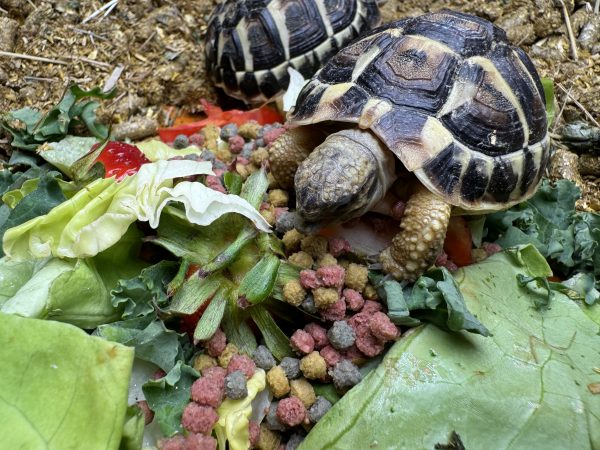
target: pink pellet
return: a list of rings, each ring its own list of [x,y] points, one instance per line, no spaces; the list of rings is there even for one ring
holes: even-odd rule
[[[280,127],[278,128],[272,128],[268,130],[263,133],[263,139],[265,143],[265,145],[269,145],[273,142],[286,131],[284,127]]]
[[[215,357],[219,356],[226,347],[226,336],[224,332],[219,328],[211,338],[205,343],[205,347],[207,351],[210,356]]]
[[[212,168],[213,172],[216,177],[219,177],[225,173],[225,170],[221,168]]]
[[[284,424],[291,427],[299,425],[303,422],[306,416],[306,408],[300,399],[294,396],[291,396],[280,400],[277,406],[276,414],[280,421]]]
[[[353,328],[356,337],[355,344],[358,349],[367,356],[372,357],[382,352],[384,348],[384,343],[378,340],[371,332],[369,325],[371,316],[375,311],[367,312],[364,307],[361,312],[351,317],[348,321],[349,325]]]
[[[329,239],[329,253],[336,257],[351,251],[351,247],[350,243],[346,240],[342,238],[336,238],[338,237]]]
[[[203,434],[191,433],[185,438],[185,443],[184,450],[216,450],[217,446],[217,441],[214,437],[205,435]]]
[[[323,348],[328,345],[329,345],[329,341],[327,335],[327,330],[323,327],[316,323],[312,322],[304,326],[304,330],[311,335],[314,341],[314,345],[315,349],[319,350]]]
[[[491,243],[485,242],[482,245],[482,247],[485,251],[488,257],[494,254],[502,251],[503,249],[500,245],[496,243]]]
[[[346,305],[344,300],[345,299],[341,298],[333,304],[328,307],[324,310],[319,313],[325,320],[334,321],[343,320],[345,316],[346,310]]]
[[[258,423],[254,421],[250,420],[249,423],[249,432],[250,448],[255,447],[259,440],[260,436],[260,427]]]
[[[222,193],[226,193],[226,190],[221,181],[217,176],[207,175],[205,181],[206,186],[214,190]]]
[[[344,351],[342,355],[343,357],[344,358],[349,360],[355,364],[359,365],[360,364],[366,359],[366,356],[355,346],[357,345],[352,345],[352,346]]]
[[[439,254],[435,261],[435,265],[439,267],[440,266],[445,266],[445,265],[448,261],[448,256],[445,252],[441,251],[443,252]]]
[[[186,439],[181,433],[170,438],[158,440],[158,446],[159,450],[185,450],[185,443]]]
[[[340,288],[344,285],[345,269],[338,265],[331,265],[329,266],[324,266],[317,269],[316,274],[317,277],[320,281],[322,286]]]
[[[153,380],[157,380],[164,377],[166,374],[166,372],[161,369],[158,369],[152,374],[151,379]]]
[[[361,293],[353,289],[347,288],[343,290],[342,294],[347,306],[347,308],[353,311],[359,311],[364,307],[365,301]]]
[[[361,333],[357,334],[355,342],[356,347],[364,354],[369,357],[373,357],[381,353],[384,349],[384,343],[379,340],[367,329],[365,332],[364,329]]]
[[[342,358],[342,356],[340,352],[330,345],[328,345],[320,350],[320,354],[326,362],[328,367],[332,367],[336,365]]]
[[[150,408],[146,400],[141,400],[136,403],[144,415],[144,421],[146,425],[152,422],[152,421],[154,417],[154,413]]]
[[[236,136],[233,136],[228,139],[228,143],[230,152],[236,154],[240,153],[243,149],[245,142],[244,138],[238,135],[234,135]]]
[[[301,271],[299,276],[300,278],[300,282],[303,288],[308,289],[314,289],[322,286],[321,285],[319,279],[318,280],[315,270],[306,269]]]
[[[290,344],[292,348],[299,353],[305,355],[311,353],[314,349],[315,343],[313,338],[310,334],[303,330],[298,329],[294,332],[290,338]]]
[[[287,207],[275,207],[275,216],[276,220],[279,220],[280,216],[285,213],[289,211],[289,208]]]
[[[210,434],[215,423],[218,421],[219,417],[214,408],[197,404],[198,403],[191,402],[184,409],[181,421],[182,426],[187,430],[194,433]]]
[[[189,136],[189,140],[190,144],[195,145],[199,147],[203,146],[205,142],[205,136],[201,134],[197,133],[195,133]]]
[[[237,156],[235,162],[244,165],[246,165],[250,163],[249,159],[245,158],[241,156]]]
[[[219,381],[218,377],[203,376],[194,382],[191,387],[191,399],[199,404],[216,408],[220,405],[224,398],[224,383],[220,382]]]
[[[210,378],[214,382],[219,384],[219,386],[224,386],[224,382],[227,371],[223,368],[219,366],[213,366],[208,368],[207,368],[202,371],[203,378]]]
[[[378,302],[370,300],[366,300],[362,309],[361,312],[367,313],[371,314],[375,312],[381,311],[383,308],[382,304]]]
[[[227,374],[231,373],[237,370],[242,371],[245,375],[248,380],[254,375],[256,369],[256,365],[252,359],[246,355],[233,355],[227,367]]]
[[[374,337],[383,342],[387,342],[395,339],[398,335],[398,328],[394,325],[390,319],[385,313],[381,312],[375,312],[371,317],[369,322],[369,326],[370,330]]]

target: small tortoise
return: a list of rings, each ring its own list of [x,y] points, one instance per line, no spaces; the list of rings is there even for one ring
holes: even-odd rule
[[[504,31],[482,18],[447,10],[392,22],[372,31],[340,51],[309,81],[300,94],[295,108],[288,117],[289,131],[277,140],[270,149],[270,164],[273,175],[284,188],[295,188],[298,215],[307,223],[341,222],[361,215],[381,201],[393,183],[408,181],[412,191],[397,235],[380,256],[384,270],[398,279],[413,281],[434,262],[442,249],[452,205],[457,213],[479,213],[507,208],[531,196],[538,185],[549,159],[550,149],[543,89],[533,64],[524,52],[508,42]],[[409,176],[398,177],[402,171]]]
[[[205,42],[206,61],[209,75],[217,86],[221,87],[227,95],[240,99],[249,104],[264,103],[280,95],[287,89],[289,82],[288,66],[293,68],[309,79],[332,55],[361,33],[380,24],[380,13],[376,0],[227,0],[217,6],[209,19]]]

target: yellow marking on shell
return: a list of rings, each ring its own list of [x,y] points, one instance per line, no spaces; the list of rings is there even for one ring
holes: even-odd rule
[[[290,59],[289,34],[288,29],[286,25],[285,8],[285,1],[277,0],[270,3],[267,7],[267,9],[270,13],[275,23],[279,37],[280,37],[282,44],[284,48],[284,52],[286,61]]]
[[[366,103],[364,107],[361,115],[358,121],[359,128],[363,129],[367,129],[371,128],[374,123],[380,118],[387,113],[392,110],[392,106],[387,100],[379,99],[372,97]]]
[[[323,93],[315,113],[310,119],[310,123],[317,123],[325,120],[329,120],[340,112],[333,107],[333,102],[343,96],[353,85],[353,83],[340,83],[342,84],[330,85],[328,86]]]
[[[453,85],[450,93],[445,103],[437,114],[438,118],[443,116],[453,111],[474,98],[477,91],[477,86],[468,81],[462,81],[457,80]]]
[[[318,8],[322,23],[325,25],[326,32],[328,37],[332,36],[334,34],[333,29],[329,20],[325,6],[325,3],[321,1],[317,1],[313,3],[316,4],[317,8]]]
[[[253,59],[252,54],[250,48],[250,40],[248,37],[248,26],[246,18],[242,18],[238,24],[235,29],[237,32],[239,37],[239,41],[241,44],[244,62],[246,72],[253,72]],[[238,85],[240,80],[236,73],[236,78],[238,78]]]
[[[528,145],[529,132],[529,128],[525,113],[521,104],[508,83],[500,73],[494,64],[487,58],[480,56],[475,56],[468,59],[467,61],[481,66],[493,80],[493,86],[512,104],[516,111],[523,128],[524,138],[524,146]]]
[[[399,151],[403,163],[408,171],[414,171],[421,168],[425,163],[433,158],[454,141],[452,134],[449,132],[439,120],[433,117],[428,117],[421,131],[421,145],[415,145],[408,143],[401,143]]]
[[[375,57],[381,52],[381,48],[376,45],[372,45],[366,52],[362,53],[358,58],[354,66],[352,73],[351,80],[354,81],[361,75],[368,65],[372,63]]]

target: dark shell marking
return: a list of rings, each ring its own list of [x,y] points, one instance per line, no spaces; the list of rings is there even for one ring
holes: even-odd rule
[[[223,88],[227,94],[252,104],[263,103],[283,93],[289,84],[288,66],[293,68],[309,79],[332,55],[361,33],[379,24],[380,20],[379,10],[374,0],[227,0],[215,8],[208,22],[205,48],[208,71],[215,84]]]
[[[471,15],[445,10],[391,23],[373,30],[335,55],[303,89],[289,118],[290,124],[305,125],[326,121],[351,122],[364,129],[370,128],[428,188],[456,206],[469,210],[481,211],[505,208],[533,194],[548,163],[550,151],[543,90],[535,68],[524,52],[507,41],[504,31],[485,20]]]

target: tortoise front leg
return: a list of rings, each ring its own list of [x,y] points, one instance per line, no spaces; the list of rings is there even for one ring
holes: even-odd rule
[[[387,248],[381,253],[380,258],[384,271],[398,280],[413,282],[426,270],[432,265],[442,250],[452,207],[419,183],[415,191],[409,199],[400,226],[401,231],[393,238],[391,246]]]
[[[281,187],[285,189],[293,189],[294,185],[294,176],[300,164],[324,139],[324,133],[319,131],[314,127],[299,127],[287,131],[271,144],[269,151],[269,163],[271,172]]]

